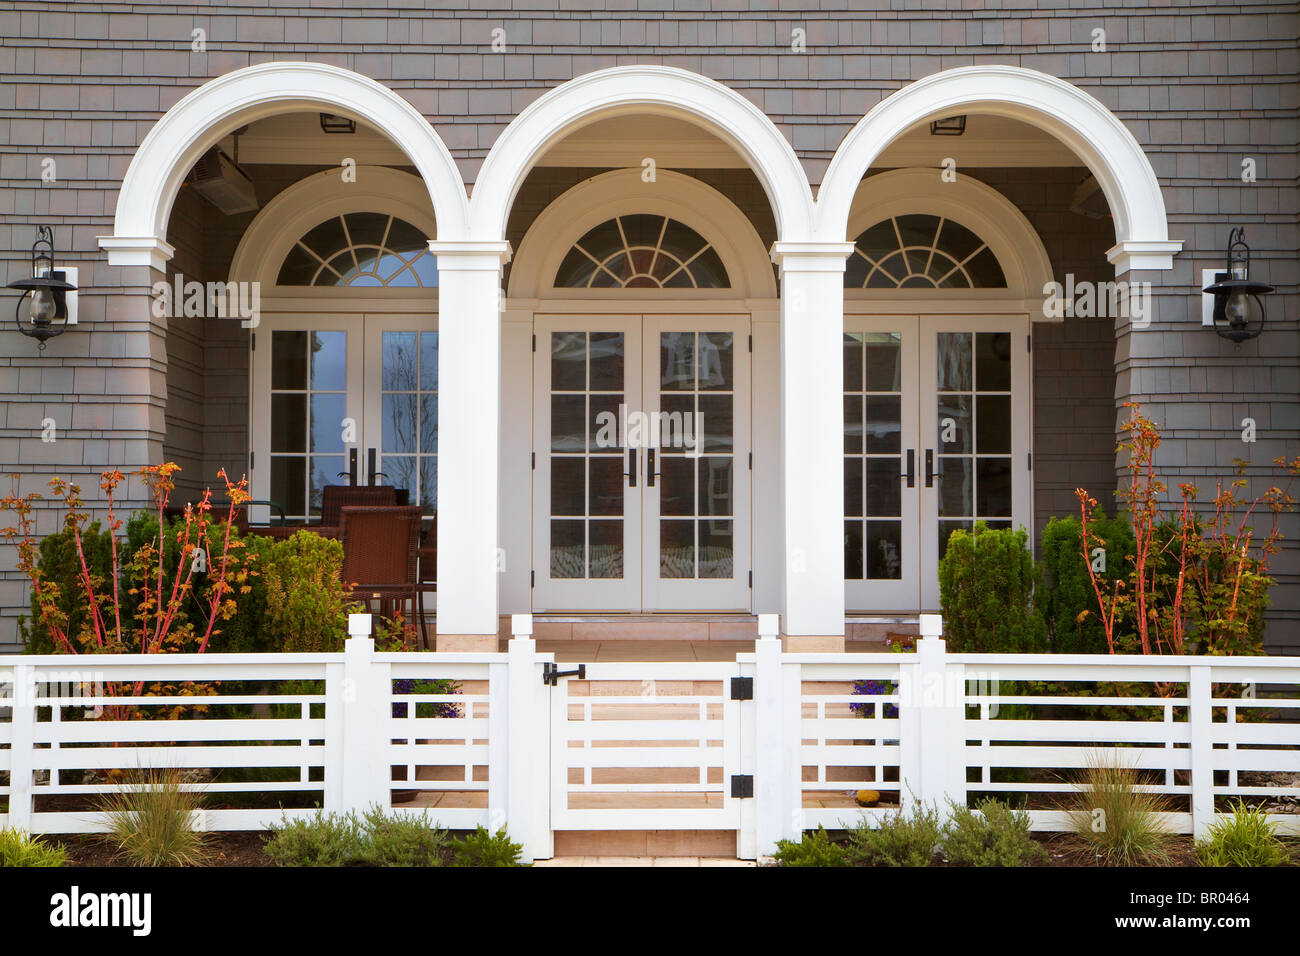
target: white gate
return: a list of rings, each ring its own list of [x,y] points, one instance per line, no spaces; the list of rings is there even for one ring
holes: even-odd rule
[[[561,666],[550,688],[550,813],[552,830],[736,830],[742,826],[742,805],[752,805],[753,760],[752,703],[752,694],[752,665],[734,663],[677,662],[671,663],[601,663]]]

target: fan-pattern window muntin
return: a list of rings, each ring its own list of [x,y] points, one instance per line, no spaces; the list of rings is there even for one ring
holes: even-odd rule
[[[845,286],[849,288],[880,289],[1006,288],[1005,274],[992,250],[980,237],[954,220],[927,214],[911,214],[887,218],[863,231],[856,239],[846,267]]]
[[[668,217],[646,214],[615,217],[588,231],[570,250],[559,267],[554,284],[556,288],[682,288],[709,289],[730,288],[729,277],[720,257],[704,237],[689,227]]]
[[[423,231],[395,216],[380,213],[362,212],[334,216],[318,224],[301,237],[286,256],[278,273],[277,284],[281,286],[430,288],[438,286],[436,259],[428,249],[428,240]]]

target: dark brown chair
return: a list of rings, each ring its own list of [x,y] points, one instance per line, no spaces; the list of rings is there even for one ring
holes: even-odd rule
[[[419,616],[418,555],[421,509],[417,506],[375,505],[343,506],[340,513],[340,529],[344,552],[342,578],[345,585],[352,588],[354,597],[366,603],[368,610],[374,600],[380,601],[380,613],[391,618],[397,607],[404,607],[409,601],[410,613],[405,619],[414,624]]]
[[[398,489],[393,486],[379,486],[326,485],[322,488],[321,517],[320,526],[338,528],[341,524],[340,514],[343,507],[358,506],[372,506],[404,504],[398,501]]]
[[[427,640],[425,636],[427,626],[423,599],[426,592],[437,592],[437,518],[436,513],[425,530],[418,552],[418,580],[417,589],[419,622],[422,638]]]

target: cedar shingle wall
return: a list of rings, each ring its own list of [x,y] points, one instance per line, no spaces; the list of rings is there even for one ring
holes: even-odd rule
[[[471,185],[488,149],[508,120],[544,91],[577,74],[622,63],[662,63],[701,72],[737,89],[765,111],[792,143],[814,184],[849,127],[883,97],[920,77],[954,66],[996,61],[1041,70],[1077,83],[1118,114],[1146,150],[1164,191],[1172,236],[1186,241],[1173,271],[1148,276],[1157,293],[1157,318],[1149,330],[1115,330],[1114,401],[1141,400],[1167,427],[1162,463],[1207,491],[1232,457],[1248,457],[1259,480],[1273,455],[1296,451],[1300,417],[1300,364],[1297,360],[1297,14],[1294,2],[1114,4],[1101,11],[1051,2],[964,3],[924,0],[903,11],[885,0],[794,2],[763,11],[747,0],[608,0],[567,3],[565,11],[525,10],[467,0],[434,10],[415,0],[324,6],[171,3],[153,13],[142,3],[88,4],[17,0],[0,13],[0,245],[7,283],[24,271],[34,223],[52,223],[66,260],[81,267],[81,327],[36,356],[34,342],[0,331],[0,462],[33,490],[55,471],[90,485],[105,463],[136,467],[171,451],[208,470],[239,449],[239,425],[248,415],[240,384],[241,330],[224,325],[187,336],[148,314],[148,270],[108,268],[94,237],[109,233],[118,186],[137,145],[162,112],[206,79],[269,59],[316,59],[358,70],[396,89],[431,120]],[[1095,325],[1039,327],[1040,361],[1089,362],[1087,369],[1063,363],[1054,383],[1040,364],[1036,440],[1058,457],[1038,474],[1040,507],[1055,507],[1077,473],[1100,478],[1104,368],[1092,369],[1109,347]],[[1258,273],[1280,288],[1269,310],[1278,319],[1264,338],[1237,348],[1199,328],[1199,271],[1220,261],[1228,228],[1246,223]],[[1300,554],[1292,544],[1279,561],[1271,646],[1300,653]],[[204,211],[198,239],[193,221],[172,224],[192,252],[221,230]],[[12,572],[0,570],[0,608],[22,605],[22,589]],[[1040,411],[1052,405],[1072,413],[1064,448]],[[1068,237],[1072,224],[1035,219],[1059,270],[1053,230]],[[1246,415],[1259,422],[1259,442],[1245,447],[1235,436]],[[61,425],[59,442],[41,443],[38,422],[49,415]],[[1240,183],[1240,160],[1248,155],[1258,163],[1258,183]],[[190,52],[193,27],[207,29],[208,52]],[[504,27],[508,52],[490,53],[491,30]],[[791,29],[806,30],[807,53],[790,52]],[[1090,53],[1093,28],[1106,29],[1107,53]],[[58,182],[41,183],[44,157],[57,160]],[[997,188],[1033,191],[1034,182],[1006,182]],[[0,621],[0,644],[11,638],[11,621]],[[202,390],[187,379],[202,368]]]

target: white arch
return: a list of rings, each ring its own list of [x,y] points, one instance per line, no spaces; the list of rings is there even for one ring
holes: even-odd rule
[[[659,114],[686,119],[717,135],[746,159],[764,187],[775,214],[779,239],[792,240],[809,239],[814,207],[807,179],[791,146],[764,113],[740,94],[706,77],[680,69],[645,65],[611,68],[575,78],[546,93],[523,110],[501,134],[491,148],[475,184],[470,205],[470,230],[473,239],[490,240],[504,236],[511,204],[528,171],[549,146],[563,136],[597,120],[625,114]]]
[[[409,158],[421,176],[437,214],[440,239],[464,238],[469,215],[464,185],[451,154],[427,120],[411,104],[377,81],[340,67],[312,62],[271,62],[237,70],[211,80],[188,94],[162,116],[142,141],[126,173],[118,199],[112,236],[100,238],[100,247],[108,250],[110,264],[149,265],[162,270],[173,251],[165,239],[171,209],[184,177],[207,148],[234,129],[267,116],[299,109],[324,110],[369,124],[388,136]]]
[[[558,268],[570,249],[589,229],[616,216],[640,213],[663,215],[687,225],[708,240],[722,260],[732,284],[729,290],[711,290],[730,298],[777,297],[774,275],[762,241],[752,224],[726,196],[701,181],[676,172],[659,170],[656,183],[644,183],[638,169],[608,171],[572,187],[546,207],[526,233],[511,269],[509,295],[513,298],[540,298],[557,295],[572,296],[576,290],[552,287]],[[637,290],[633,294],[657,293],[664,296],[701,296],[701,290]],[[625,290],[604,290],[599,294],[626,297]]]
[[[404,172],[386,167],[358,166],[356,170],[356,181],[341,187],[342,168],[327,170],[308,177],[282,191],[257,214],[242,236],[231,263],[229,277],[231,281],[259,281],[266,290],[274,287],[283,261],[298,239],[320,222],[345,213],[368,212],[391,214],[424,231],[429,238],[434,238],[437,226],[433,208],[419,178]],[[331,295],[341,290],[331,287]]]
[[[938,185],[938,172],[927,168],[908,168],[889,171],[864,179],[855,194],[848,219],[848,234],[851,240],[876,223],[889,217],[917,213],[941,216],[964,225],[986,242],[1003,269],[1007,282],[1006,290],[989,290],[989,295],[1041,299],[1043,286],[1052,279],[1051,262],[1040,236],[1022,212],[996,189],[960,173],[955,181]],[[891,297],[931,297],[948,292],[970,299],[973,290],[904,289],[887,291]],[[872,290],[869,295],[880,296],[881,290]]]
[[[1095,175],[1109,203],[1115,225],[1117,244],[1107,253],[1119,274],[1130,269],[1169,269],[1182,241],[1169,241],[1165,208],[1158,181],[1139,143],[1119,120],[1096,99],[1064,80],[1039,72],[1007,65],[982,65],[947,70],[912,83],[878,103],[845,137],[828,167],[816,202],[816,235],[824,241],[843,241],[853,197],[864,174],[889,144],[913,125],[956,113],[985,113],[1018,119],[1044,130],[1068,146]]]

